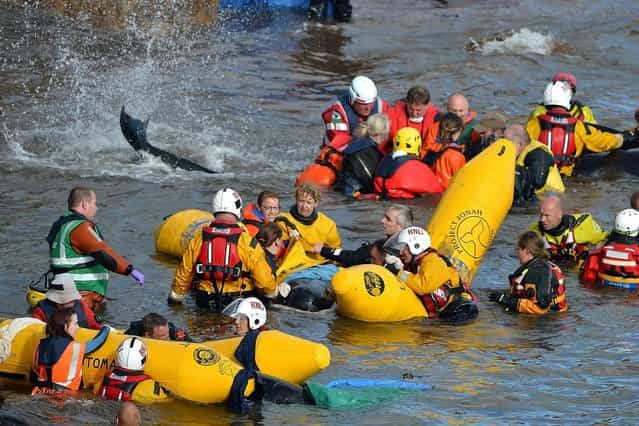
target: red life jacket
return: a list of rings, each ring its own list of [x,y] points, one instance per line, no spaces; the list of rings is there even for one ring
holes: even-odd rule
[[[440,180],[427,165],[422,162],[412,155],[400,156],[392,159],[392,154],[387,154],[380,162],[376,168],[375,175],[373,182],[375,191],[383,196],[390,198],[395,198],[410,199],[416,196],[431,193],[442,193],[445,189]]]
[[[456,297],[460,297],[462,293],[467,292],[464,283],[456,286],[449,280],[431,293],[423,295],[421,297],[422,302],[425,307],[429,317],[435,317],[447,307]],[[417,273],[418,265],[420,265],[423,257],[428,254],[433,253],[440,257],[444,262],[448,268],[454,267],[451,261],[445,256],[433,249],[431,249],[415,257],[411,263],[413,273]]]
[[[203,237],[203,241],[201,251],[195,266],[195,275],[199,278],[213,283],[220,282],[233,282],[246,275],[242,270],[242,265],[237,246],[239,237],[244,230],[239,225],[219,222],[212,222],[209,227],[202,227]]]
[[[74,303],[73,308],[78,318],[78,323],[80,327],[86,328],[90,328],[89,325],[88,320],[85,314],[82,304],[79,300],[75,300]],[[47,320],[49,319],[54,312],[58,309],[56,304],[48,299],[43,299],[45,300],[40,301],[37,306],[41,308],[44,313]]]
[[[399,130],[405,127],[411,127],[418,130],[423,140],[427,137],[428,131],[433,125],[438,114],[440,114],[440,110],[431,103],[429,102],[428,107],[423,117],[423,122],[417,123],[410,121],[407,110],[407,103],[403,100],[398,100],[393,107],[387,112],[391,122],[391,131],[389,135],[389,141],[391,141]],[[385,144],[383,148],[392,151],[392,141],[387,145]]]
[[[599,272],[604,274],[618,277],[629,278],[639,277],[639,263],[636,261],[639,260],[639,247],[635,244],[630,245],[613,242],[601,248],[601,255],[599,265]]]
[[[340,105],[345,115],[346,123],[349,129],[349,133],[353,136],[354,131],[360,122],[365,121],[369,117],[362,117],[357,114],[353,108],[350,102],[349,94],[347,93],[338,97],[337,103]],[[369,116],[380,113],[385,113],[388,109],[386,102],[382,98],[378,96],[375,101],[374,107]]]
[[[315,160],[316,164],[330,168],[333,172],[338,173],[342,170],[343,166],[343,149],[347,146],[345,145],[343,146],[341,151],[332,144],[326,144],[322,146],[322,147],[320,152]],[[338,135],[333,139],[338,139],[342,137]]]
[[[151,376],[143,373],[136,372],[132,372],[116,368],[106,373],[98,391],[99,397],[106,400],[129,401],[132,399],[132,395],[137,385],[141,382],[147,380],[152,380]]]
[[[544,114],[538,116],[540,127],[540,133],[538,140],[549,148],[553,152],[555,163],[558,167],[567,166],[574,164],[576,157],[575,128],[578,118],[572,117],[569,112],[559,108],[551,108]]]
[[[547,261],[546,263],[550,269],[551,274],[556,278],[556,286],[552,281],[550,288],[552,301],[547,310],[560,311],[567,309],[566,289],[562,271],[558,266],[551,262]],[[520,274],[516,275],[512,275],[509,277],[510,283],[510,294],[522,299],[531,299],[536,300],[536,286],[526,286],[524,282],[523,282],[528,272],[528,268],[523,268]]]

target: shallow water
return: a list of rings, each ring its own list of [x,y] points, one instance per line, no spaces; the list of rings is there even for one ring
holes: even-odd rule
[[[109,242],[146,274],[148,282],[142,289],[123,277],[113,278],[105,319],[120,328],[150,311],[162,313],[200,338],[211,338],[212,315],[199,313],[191,302],[175,310],[164,303],[176,263],[154,252],[154,230],[164,216],[183,208],[209,208],[212,194],[223,185],[233,186],[249,201],[266,186],[284,194],[283,206],[290,205],[294,175],[316,155],[322,132],[319,114],[357,73],[370,75],[388,100],[399,98],[413,83],[427,84],[437,105],[455,90],[467,93],[473,110],[503,109],[514,123],[525,119],[552,74],[560,69],[578,74],[580,99],[591,105],[602,123],[614,127],[630,126],[636,105],[639,4],[629,1],[449,1],[449,7],[435,1],[354,1],[355,19],[351,25],[308,25],[301,13],[274,11],[248,15],[225,12],[214,25],[170,27],[158,24],[115,32],[37,10],[0,5],[0,105],[4,111],[0,127],[0,291],[6,301],[0,311],[5,316],[25,315],[24,286],[47,268],[47,248],[43,240],[53,220],[64,210],[68,190],[78,183],[96,188],[100,203],[98,220]],[[472,284],[481,297],[479,321],[461,328],[420,320],[397,324],[363,324],[326,312],[315,316],[278,309],[271,314],[270,326],[329,345],[333,365],[314,379],[323,383],[339,377],[401,378],[407,372],[434,389],[358,411],[330,411],[312,407],[265,405],[243,418],[221,408],[181,403],[163,407],[142,407],[145,420],[161,423],[257,423],[403,424],[426,423],[633,424],[638,404],[638,340],[632,324],[638,319],[639,302],[620,290],[586,289],[578,284],[575,272],[566,271],[570,312],[539,319],[507,315],[486,301],[489,289],[505,288],[507,274],[516,268],[512,241],[535,216],[535,207],[512,209]],[[616,212],[627,206],[630,192],[637,189],[637,154],[624,153],[585,160],[581,175],[568,182],[567,211],[591,211],[603,226],[610,227]],[[36,423],[100,423],[112,418],[116,404],[88,401],[74,402],[61,409],[27,395],[27,389],[1,387],[2,408]],[[171,170],[153,158],[138,159],[119,133],[118,114],[123,103],[134,117],[150,118],[149,141],[223,173],[213,176]],[[327,191],[321,209],[337,221],[346,247],[355,247],[361,240],[379,237],[381,210],[390,203],[355,202]],[[469,38],[480,39],[511,28],[516,35],[475,53],[463,50]],[[420,224],[426,224],[437,199],[412,200]]]

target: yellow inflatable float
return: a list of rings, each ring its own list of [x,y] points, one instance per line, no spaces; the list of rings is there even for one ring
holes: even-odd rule
[[[461,278],[470,285],[475,273],[507,214],[513,201],[515,172],[515,146],[510,140],[499,139],[458,171],[439,203],[426,228],[431,237],[432,247],[451,259],[460,272]],[[411,318],[428,316],[416,295],[397,280],[394,276],[378,266],[360,265],[339,271],[332,279],[338,314],[354,319],[371,322],[401,321]]]
[[[227,399],[235,375],[243,368],[233,356],[241,338],[228,339],[198,343],[174,342],[143,338],[148,350],[145,372],[151,376],[175,397],[201,403],[219,403]],[[256,362],[263,373],[291,382],[300,383],[328,366],[330,362],[330,353],[324,345],[302,339],[277,331],[265,331],[259,334],[256,346]],[[44,323],[30,318],[11,319],[0,322],[0,377],[28,383],[34,349],[44,335]],[[86,388],[91,387],[101,380],[105,372],[115,366],[115,353],[117,346],[128,336],[111,331],[106,341],[97,351],[85,356],[83,364],[83,382]],[[76,341],[88,341],[96,335],[95,330],[79,329]],[[247,388],[247,395],[253,391],[252,381]]]
[[[432,246],[442,254],[450,258],[460,273],[462,280],[470,285],[477,269],[496,235],[512,204],[514,194],[516,149],[513,143],[506,139],[499,139],[459,170],[455,175],[451,184],[444,194],[426,227],[431,239]]]
[[[188,209],[179,211],[167,217],[158,227],[155,234],[156,250],[161,253],[178,258],[181,258],[184,251],[187,247],[193,235],[201,230],[203,226],[208,225],[214,218],[213,214],[204,210],[192,209]]]
[[[386,322],[401,321],[417,317],[426,317],[427,313],[422,303],[412,290],[397,280],[393,274],[382,266],[374,265],[359,265],[343,269],[335,274],[332,280],[332,288],[336,300],[338,313],[346,317],[368,322]]]

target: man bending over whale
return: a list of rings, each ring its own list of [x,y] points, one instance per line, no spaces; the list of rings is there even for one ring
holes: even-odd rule
[[[390,207],[385,211],[381,221],[384,238],[371,243],[366,241],[357,250],[350,250],[334,249],[319,243],[313,245],[313,252],[318,253],[327,259],[335,261],[345,267],[370,263],[383,265],[385,254],[383,250],[383,245],[387,239],[404,229],[413,225],[414,217],[412,210],[408,207],[403,205],[395,204]]]

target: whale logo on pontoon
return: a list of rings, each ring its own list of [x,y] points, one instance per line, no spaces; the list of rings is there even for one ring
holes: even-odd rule
[[[491,232],[488,222],[481,216],[468,216],[461,221],[457,228],[457,233],[459,245],[464,252],[471,257],[477,259],[481,257],[481,256],[489,246],[492,239],[493,232]]]

